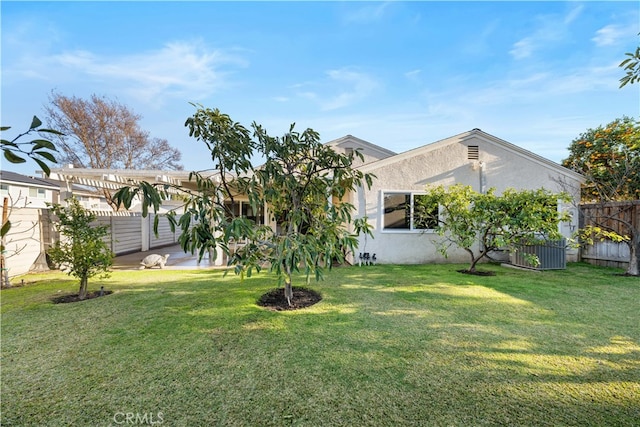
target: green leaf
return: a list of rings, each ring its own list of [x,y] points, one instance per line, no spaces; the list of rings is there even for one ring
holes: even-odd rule
[[[4,155],[5,157],[9,162],[14,164],[25,163],[26,161],[25,159],[17,155],[11,151],[7,149],[4,150]]]
[[[42,125],[42,123],[38,117],[34,115],[32,121],[30,128],[30,130],[36,129],[37,128]]]
[[[0,230],[0,236],[4,237],[5,236],[7,235],[11,227],[11,223],[8,219],[2,226],[2,227]]]
[[[37,139],[30,142],[35,145],[34,146],[32,150],[32,151],[39,150],[37,149],[45,148],[51,150],[56,150],[55,146],[51,141],[43,139]]]
[[[10,129],[12,127],[8,126],[3,126],[5,127],[0,127],[0,131],[5,131]]]
[[[54,156],[50,153],[46,151],[36,151],[32,153],[35,154],[36,154],[52,162],[53,163],[57,163],[57,162]]]
[[[2,139],[1,141],[0,139],[0,145],[5,146],[17,147],[19,146],[15,143],[14,142]]]
[[[39,159],[35,158],[32,159],[38,164],[45,174],[47,176],[49,176],[51,172],[49,166],[44,162]]]
[[[49,133],[57,135],[64,136],[65,134],[59,131],[52,129],[39,129],[38,132],[42,132]]]

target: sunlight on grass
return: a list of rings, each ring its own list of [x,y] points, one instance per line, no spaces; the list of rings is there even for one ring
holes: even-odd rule
[[[532,274],[487,265],[497,276],[470,278],[454,271],[461,266],[436,265],[428,266],[379,266],[333,269],[324,281],[310,285],[324,296],[321,302],[303,310],[276,312],[255,305],[261,294],[275,287],[273,276],[262,274],[244,280],[216,271],[146,271],[114,272],[110,278],[90,283],[90,291],[104,286],[115,294],[80,303],[54,305],[49,299],[56,294],[78,291],[75,281],[56,273],[29,275],[27,287],[2,290],[0,303],[2,314],[2,397],[2,425],[111,425],[115,411],[163,411],[165,425],[353,425],[432,425],[436,426],[529,425],[640,426],[640,351],[637,316],[640,287],[636,278],[612,278],[611,271],[575,264],[565,271]]]
[[[421,318],[427,317],[431,314],[429,310],[402,309],[393,309],[390,310],[374,312],[374,314],[385,316],[404,316],[423,317]]]
[[[640,346],[627,337],[616,336],[612,337],[609,345],[595,347],[585,350],[589,353],[616,355],[632,354],[637,353],[640,358]]]

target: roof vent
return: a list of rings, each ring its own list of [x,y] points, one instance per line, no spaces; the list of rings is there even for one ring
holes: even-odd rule
[[[470,146],[472,145],[468,146],[468,160],[479,160],[479,146]]]

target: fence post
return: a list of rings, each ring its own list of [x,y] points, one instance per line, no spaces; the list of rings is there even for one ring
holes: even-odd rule
[[[140,216],[141,222],[141,251],[148,251],[150,248],[150,221],[151,215],[147,215],[148,217]]]

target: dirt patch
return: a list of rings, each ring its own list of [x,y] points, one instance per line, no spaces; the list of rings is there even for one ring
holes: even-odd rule
[[[489,271],[484,271],[480,270],[472,271],[463,269],[461,270],[457,270],[457,272],[470,275],[483,276],[495,276],[496,274],[495,272]]]
[[[322,296],[318,292],[302,287],[292,287],[293,293],[292,306],[289,306],[284,294],[284,288],[279,288],[273,289],[262,295],[257,302],[258,305],[275,311],[292,310],[300,309],[311,306],[322,300]]]
[[[54,304],[69,303],[83,301],[96,298],[103,296],[109,295],[113,293],[113,291],[104,290],[102,291],[96,291],[88,292],[86,296],[83,300],[80,300],[78,294],[70,294],[54,297],[50,299]]]

